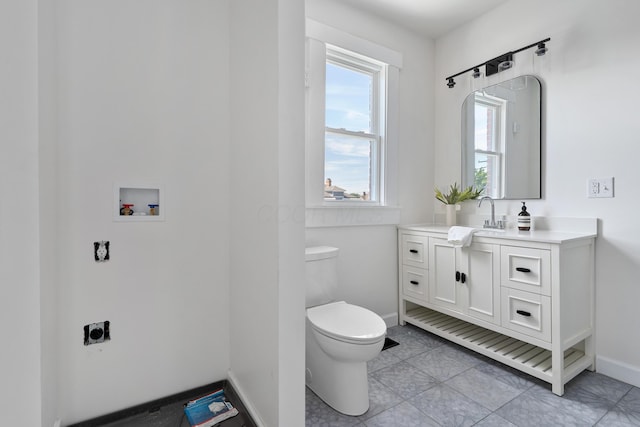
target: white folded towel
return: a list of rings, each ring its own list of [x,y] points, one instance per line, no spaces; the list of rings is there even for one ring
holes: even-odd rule
[[[449,229],[448,234],[448,242],[452,244],[457,247],[465,247],[470,245],[473,237],[473,233],[478,230],[477,228],[457,226],[454,226]]]

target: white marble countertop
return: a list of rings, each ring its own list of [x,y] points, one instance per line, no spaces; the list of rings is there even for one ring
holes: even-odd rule
[[[568,232],[564,231],[548,230],[520,231],[516,229],[496,230],[478,227],[476,232],[474,233],[474,237],[482,237],[525,241],[532,242],[550,243],[559,244],[575,240],[585,239],[589,239],[597,237],[597,230],[587,231],[573,231]],[[409,225],[399,225],[398,228],[403,230],[429,232],[432,233],[438,233],[446,235],[451,227],[440,224],[411,224]]]

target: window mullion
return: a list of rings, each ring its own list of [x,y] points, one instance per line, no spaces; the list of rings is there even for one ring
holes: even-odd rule
[[[475,152],[478,153],[490,155],[497,155],[495,156],[501,155],[501,153],[497,151],[486,150],[476,149]]]
[[[326,126],[326,132],[358,137],[370,139],[374,139],[377,138],[377,135],[361,131],[352,131],[342,128],[334,128]]]

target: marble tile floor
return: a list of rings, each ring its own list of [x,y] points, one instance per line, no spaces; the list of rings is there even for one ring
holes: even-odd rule
[[[640,426],[640,389],[603,375],[586,371],[565,385],[565,394],[561,397],[554,395],[549,384],[407,324],[390,328],[387,335],[401,345],[382,351],[379,356],[368,363],[370,395],[370,410],[359,417],[346,416],[333,410],[307,388],[306,393],[306,427],[369,427],[494,426],[498,427],[585,426],[614,427]]]

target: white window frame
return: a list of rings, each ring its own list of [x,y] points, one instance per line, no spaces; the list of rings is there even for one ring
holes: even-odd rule
[[[373,141],[373,147],[370,160],[370,201],[358,200],[352,201],[345,199],[339,200],[323,198],[323,204],[330,206],[337,203],[344,205],[349,204],[356,206],[364,204],[374,206],[384,206],[386,201],[384,197],[385,165],[386,138],[384,133],[386,120],[386,96],[387,88],[386,84],[387,64],[383,63],[336,46],[326,45],[326,62],[358,72],[369,74],[372,78],[372,93],[370,117],[371,125],[370,132],[357,131],[325,126],[325,133],[347,136]]]
[[[400,220],[400,209],[397,204],[398,146],[398,99],[399,71],[402,66],[402,55],[393,50],[309,19],[306,27],[307,35],[306,76],[307,95],[306,100],[306,146],[305,183],[306,227],[397,224]],[[357,201],[356,202],[324,200],[324,173],[325,117],[325,75],[327,56],[327,45],[336,50],[343,49],[388,65],[384,80],[386,95],[383,99],[386,110],[385,120],[380,120],[379,162],[379,198],[378,202]]]

